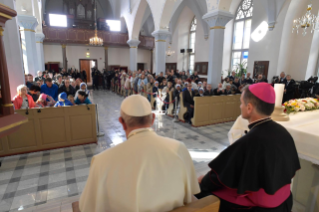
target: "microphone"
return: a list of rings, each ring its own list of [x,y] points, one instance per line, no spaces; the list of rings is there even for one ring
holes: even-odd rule
[[[29,113],[28,111],[29,105],[28,99],[26,99],[26,101],[28,104],[28,105],[26,109],[26,115],[30,114]]]

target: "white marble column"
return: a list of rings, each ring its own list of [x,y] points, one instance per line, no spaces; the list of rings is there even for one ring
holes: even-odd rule
[[[132,40],[128,40],[127,42],[130,47],[130,64],[129,68],[132,72],[133,71],[137,70],[137,60],[138,46],[140,43],[140,41],[139,40],[135,40],[131,39]]]
[[[17,17],[13,17],[12,20],[7,21],[4,28],[3,34],[3,39],[5,48],[7,65],[10,84],[11,98],[12,98],[16,95],[17,85],[25,84],[24,71],[22,56],[22,52],[20,39],[20,35],[18,25]],[[16,10],[16,5],[14,0],[0,0],[0,3],[5,5],[9,7],[14,10]]]
[[[152,33],[153,37],[155,37],[155,62],[156,60],[155,67],[155,71],[156,75],[159,75],[161,71],[162,72],[163,72],[165,76],[166,66],[166,40],[171,33],[167,30],[158,30]]]
[[[20,27],[22,44],[23,58],[24,63],[25,73],[30,74],[34,75],[32,76],[36,76],[38,70],[40,70],[38,66],[38,58],[36,49],[35,28],[37,27],[38,23],[37,19],[33,16],[25,15],[18,15],[18,23]]]
[[[36,33],[35,36],[36,43],[36,47],[38,62],[38,68],[39,66],[38,70],[43,71],[45,71],[44,53],[43,46],[43,41],[45,37],[46,36],[42,33]]]
[[[224,34],[225,26],[234,16],[229,12],[217,10],[213,10],[203,16],[203,19],[207,22],[210,27],[209,46],[209,58],[208,73],[207,80],[210,85],[211,83],[213,88],[217,88],[221,80],[222,65],[223,57]]]

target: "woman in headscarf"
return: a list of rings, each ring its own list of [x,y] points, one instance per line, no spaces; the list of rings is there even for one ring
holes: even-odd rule
[[[75,99],[76,99],[78,95],[79,90],[80,91],[84,91],[88,96],[90,93],[90,92],[87,88],[87,84],[83,82],[80,84],[80,89],[76,92],[74,100]]]
[[[12,102],[13,102],[15,110],[21,109],[34,108],[35,106],[34,100],[33,100],[32,96],[28,95],[27,93],[27,89],[26,85],[22,85],[24,84],[17,86],[17,95],[14,97]]]
[[[52,97],[43,93],[41,94],[40,95],[37,101],[36,102],[36,106],[41,108],[42,107],[50,107],[54,106],[56,102],[55,101]]]

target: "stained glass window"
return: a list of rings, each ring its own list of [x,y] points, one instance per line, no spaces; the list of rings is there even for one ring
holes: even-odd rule
[[[231,60],[231,67],[232,71],[237,69],[237,64],[244,63],[247,65],[249,53],[249,49],[251,32],[251,26],[253,11],[253,0],[242,0],[242,1],[239,6],[236,14],[236,18],[234,22],[233,37],[232,51]]]

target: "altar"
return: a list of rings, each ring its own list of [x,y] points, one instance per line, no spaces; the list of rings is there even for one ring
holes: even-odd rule
[[[314,111],[301,112],[289,115],[290,120],[286,122],[277,122],[286,128],[290,133],[294,139],[300,160],[301,168],[297,173],[293,180],[292,187],[292,191],[294,198],[294,205],[293,212],[319,212],[319,110]],[[246,130],[248,131],[248,121],[243,119],[242,116],[238,117],[228,134],[228,137],[231,144],[244,135]]]

